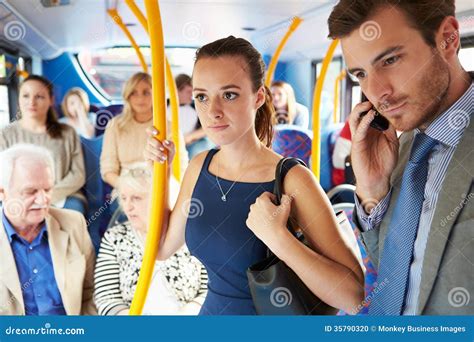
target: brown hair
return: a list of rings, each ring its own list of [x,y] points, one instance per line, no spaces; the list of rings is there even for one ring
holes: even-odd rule
[[[66,117],[70,117],[72,116],[69,111],[67,107],[67,101],[69,97],[75,95],[79,97],[80,101],[82,104],[87,115],[90,109],[90,104],[89,99],[87,94],[83,89],[78,87],[74,87],[67,92],[63,98],[61,106],[63,113]]]
[[[176,86],[178,90],[182,90],[185,86],[191,86],[192,88],[192,81],[191,77],[185,74],[180,74],[176,76],[175,79]]]
[[[372,15],[381,7],[390,6],[395,7],[403,12],[412,27],[419,31],[426,43],[432,47],[436,47],[435,34],[442,22],[446,17],[455,15],[455,5],[454,0],[419,0],[415,1],[409,0],[362,0],[356,2],[352,0],[340,0],[333,9],[328,19],[329,37],[333,39],[345,37],[358,28]]]
[[[256,92],[264,85],[265,65],[261,55],[248,41],[242,38],[235,38],[233,35],[228,37],[220,39],[206,45],[197,50],[196,55],[196,62],[202,58],[215,58],[225,56],[238,56],[243,58],[247,65],[247,71],[252,84],[253,91]],[[275,116],[275,112],[270,91],[265,85],[265,102],[257,111],[255,121],[255,129],[258,137],[267,147],[271,146],[273,135],[273,127]]]
[[[58,117],[56,111],[54,107],[54,102],[49,108],[47,114],[46,125],[46,129],[47,133],[51,138],[58,139],[62,138],[63,125],[58,121]],[[49,80],[44,77],[37,75],[30,75],[20,84],[20,89],[26,82],[31,81],[35,81],[39,82],[46,87],[51,100],[53,101],[54,97],[54,86]],[[21,117],[21,112],[18,112],[17,117],[19,120]]]

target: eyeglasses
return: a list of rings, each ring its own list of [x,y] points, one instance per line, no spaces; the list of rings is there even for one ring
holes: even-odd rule
[[[123,176],[127,176],[130,175],[135,178],[136,177],[140,177],[145,176],[149,177],[151,176],[151,172],[149,170],[142,168],[133,168],[131,169],[126,169],[122,174]]]

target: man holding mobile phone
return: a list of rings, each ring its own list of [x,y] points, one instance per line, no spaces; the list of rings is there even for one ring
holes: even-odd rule
[[[455,17],[455,0],[385,1],[366,0],[362,1],[341,0],[334,8],[328,20],[330,38],[341,38],[342,50],[349,73],[358,79],[362,90],[369,100],[356,105],[349,117],[352,136],[351,161],[356,180],[356,213],[354,217],[370,256],[378,268],[376,291],[370,295],[369,315],[470,315],[474,314],[474,236],[473,178],[474,172],[474,130],[470,120],[473,112],[474,98],[473,75],[464,70],[457,55],[460,48],[459,25]],[[376,110],[390,122],[388,129],[381,131],[370,127]],[[398,140],[396,130],[404,132]]]

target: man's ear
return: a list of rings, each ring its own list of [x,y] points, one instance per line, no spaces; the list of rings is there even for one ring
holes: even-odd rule
[[[443,57],[447,60],[451,58],[456,55],[460,47],[460,43],[459,24],[456,18],[452,16],[447,16],[442,22],[435,37],[438,49]]]

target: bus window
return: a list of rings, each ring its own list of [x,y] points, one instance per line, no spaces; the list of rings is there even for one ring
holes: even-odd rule
[[[142,70],[136,54],[133,48],[129,47],[115,47],[111,48],[96,50],[85,50],[79,53],[77,58],[82,68],[91,80],[102,88],[103,95],[110,98],[115,101],[121,101],[122,87],[126,80],[130,78],[133,74]],[[171,66],[173,74],[177,75],[181,73],[191,74],[193,66],[196,48],[166,48],[166,54]],[[150,66],[151,54],[150,48],[142,46],[141,51],[149,67]]]
[[[356,107],[354,106],[361,102],[361,98],[362,94],[360,85],[356,85],[352,87],[351,92],[352,90],[351,104],[351,108],[352,108]]]
[[[465,70],[470,71],[474,70],[474,47],[471,47],[467,48],[462,48],[459,52],[459,57],[461,64],[464,68]]]
[[[325,127],[333,123],[334,97],[334,86],[337,78],[342,70],[342,61],[341,57],[337,57],[330,63],[324,83],[321,102],[321,106],[320,119],[321,127]],[[315,66],[315,80],[318,78],[321,71],[322,61],[319,61],[312,65]],[[340,113],[341,108],[341,104],[345,100],[340,98],[343,93],[340,89],[345,89],[341,81],[339,88],[339,92],[338,111]]]

